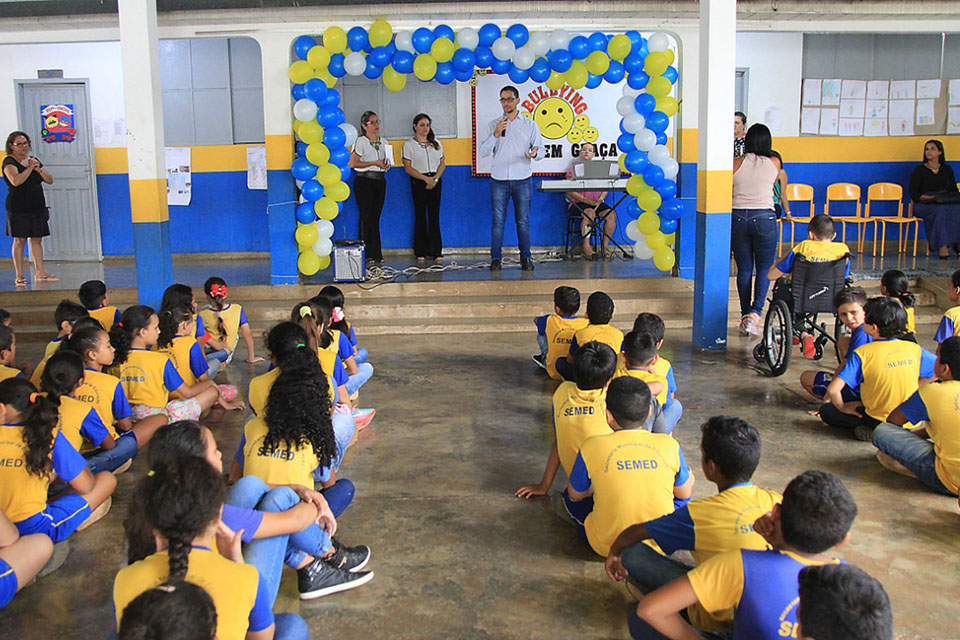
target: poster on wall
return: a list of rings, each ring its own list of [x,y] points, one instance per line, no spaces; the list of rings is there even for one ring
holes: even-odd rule
[[[47,143],[65,142],[69,143],[75,140],[76,134],[73,104],[54,104],[50,105],[40,105],[40,112],[42,125],[41,134],[42,140]]]
[[[171,206],[186,206],[190,204],[192,187],[191,172],[191,151],[189,147],[165,147],[165,158],[167,174],[167,203]]]
[[[251,145],[247,147],[247,187],[251,190],[267,190],[267,185],[265,145]]]
[[[604,83],[594,89],[572,89],[566,85],[553,91],[543,83],[529,81],[517,86],[520,95],[518,109],[521,117],[531,118],[539,126],[546,156],[533,164],[534,175],[557,175],[565,173],[578,153],[581,142],[592,142],[596,144],[599,158],[617,161],[620,153],[615,143],[621,132],[619,126],[621,118],[615,107],[622,94],[622,85]],[[503,112],[499,104],[499,94],[501,87],[512,84],[508,77],[491,74],[477,77],[477,83],[473,90],[473,175],[485,176],[490,174],[491,157],[479,157],[478,142],[487,137],[490,122],[502,116]]]

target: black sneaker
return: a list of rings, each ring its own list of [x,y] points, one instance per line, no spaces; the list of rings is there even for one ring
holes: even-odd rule
[[[490,264],[490,272],[497,272],[501,271],[501,260],[497,259],[493,259]]]
[[[522,271],[534,271],[534,263],[530,258],[521,260],[521,265]]]
[[[532,354],[532,359],[539,367],[545,371],[548,369],[545,363],[545,358],[540,354]]]
[[[370,581],[374,576],[374,572],[352,572],[332,566],[324,560],[318,558],[307,566],[297,571],[299,596],[301,600],[309,600],[352,589],[360,586]]]
[[[336,538],[332,539],[334,554],[324,559],[330,566],[352,572],[356,572],[363,568],[369,560],[371,555],[371,549],[365,545],[350,547],[343,546]]]
[[[865,425],[861,424],[854,428],[854,436],[857,440],[869,442],[872,441],[872,435],[875,428]]]

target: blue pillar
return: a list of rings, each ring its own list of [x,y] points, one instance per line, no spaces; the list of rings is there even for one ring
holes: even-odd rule
[[[138,295],[139,303],[150,306],[155,310],[159,309],[164,291],[173,281],[169,225],[169,220],[160,222],[135,222],[133,226]]]
[[[696,260],[694,285],[693,343],[703,350],[725,350],[728,321],[728,308],[730,273],[730,240],[731,214],[696,212]]]
[[[268,228],[269,236],[271,284],[298,284],[298,270],[297,265],[298,249],[294,236],[296,229],[295,206],[296,208],[295,182],[288,167],[284,169],[268,169],[267,175],[268,179]]]

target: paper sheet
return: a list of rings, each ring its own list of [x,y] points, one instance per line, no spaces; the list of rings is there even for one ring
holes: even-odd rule
[[[885,100],[889,98],[889,81],[883,80],[876,80],[867,82],[867,98],[873,100],[881,99]]]
[[[953,106],[948,108],[946,131],[947,134],[956,134],[960,133],[960,106]]]
[[[916,99],[916,81],[912,80],[894,80],[890,82],[890,100],[903,99]]]
[[[802,106],[819,106],[821,98],[821,80],[817,79],[806,79],[803,81],[802,96]]]
[[[190,204],[192,188],[191,169],[191,149],[187,147],[165,147],[165,161],[167,173],[167,204],[173,206],[186,206]]]
[[[913,135],[914,131],[913,118],[895,118],[891,116],[889,119],[889,135]]]
[[[941,91],[941,79],[931,79],[929,80],[917,80],[917,99],[936,99],[940,97]]]
[[[905,119],[913,121],[914,113],[914,100],[891,100],[889,104],[889,117],[892,119]]]
[[[764,110],[764,122],[772,132],[779,132],[782,128],[782,109],[777,105],[768,105]]]
[[[800,134],[815,135],[819,133],[819,129],[820,109],[816,108],[805,107],[801,109],[801,113]]]
[[[252,145],[247,147],[247,188],[253,190],[267,190],[267,183],[265,145]]]
[[[821,104],[825,106],[838,106],[840,101],[841,85],[842,81],[838,79],[826,79],[822,81],[822,97]]]
[[[864,123],[864,136],[888,136],[888,126],[887,117],[883,118],[867,118]]]
[[[829,135],[834,136],[838,134],[839,118],[839,111],[836,109],[822,109],[821,112],[819,134],[822,135]]]
[[[843,80],[842,83],[841,99],[864,99],[866,96],[866,81],[858,80]]]
[[[886,119],[888,115],[888,108],[889,104],[887,100],[883,99],[875,99],[877,100],[868,99],[866,102],[865,116],[868,118],[882,118]]]
[[[841,117],[850,118],[863,118],[865,114],[865,102],[861,99],[841,99],[840,106],[840,113]]]
[[[931,99],[917,100],[916,117],[916,125],[921,126],[931,126],[935,124],[934,100]]]
[[[839,123],[839,135],[847,137],[852,136],[860,136],[863,134],[864,120],[860,118],[840,118]]]
[[[960,105],[960,79],[951,79],[948,85],[949,105]]]

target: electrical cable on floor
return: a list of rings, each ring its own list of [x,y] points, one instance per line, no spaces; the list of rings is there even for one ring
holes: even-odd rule
[[[356,285],[363,290],[371,290],[381,285],[394,282],[401,278],[409,278],[423,274],[436,274],[451,271],[488,270],[491,262],[481,262],[462,265],[455,261],[444,264],[437,263],[423,267],[414,265],[403,269],[397,269],[393,267],[372,265],[367,267],[367,280]],[[551,251],[532,257],[534,263],[559,262],[564,260],[563,256],[557,251]],[[504,268],[520,266],[520,260],[516,258],[503,258],[501,263]]]

